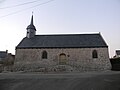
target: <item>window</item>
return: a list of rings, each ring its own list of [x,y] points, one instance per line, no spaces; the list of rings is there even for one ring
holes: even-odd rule
[[[93,58],[98,58],[98,54],[96,50],[93,50],[92,55]]]
[[[66,64],[67,60],[66,62],[66,54],[62,53],[59,55],[59,64]]]
[[[48,52],[44,51],[42,53],[42,59],[47,59],[47,53]]]

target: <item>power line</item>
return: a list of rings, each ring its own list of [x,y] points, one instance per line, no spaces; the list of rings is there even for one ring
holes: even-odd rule
[[[45,2],[44,2],[31,7],[29,8],[31,8],[43,5],[51,2],[55,0],[50,0]]]
[[[25,5],[37,2],[42,1],[40,0],[37,0],[33,1],[24,3],[18,4],[11,6],[4,7],[0,8],[1,9],[7,9],[16,7]]]
[[[8,14],[0,17],[1,18],[5,17],[19,13],[31,8],[32,8],[46,4],[51,2],[55,0],[50,0],[45,2],[44,2],[33,6],[28,8],[24,9],[11,13]]]

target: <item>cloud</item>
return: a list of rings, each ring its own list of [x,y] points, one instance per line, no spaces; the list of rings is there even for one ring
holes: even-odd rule
[[[5,1],[7,0],[0,0],[0,4],[1,3]]]

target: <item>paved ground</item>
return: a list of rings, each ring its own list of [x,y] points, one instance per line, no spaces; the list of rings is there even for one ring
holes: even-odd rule
[[[31,73],[0,73],[0,90],[120,90],[120,71],[118,72],[110,71],[106,71],[108,72],[94,72],[76,73],[69,73],[53,74],[54,73],[49,74]]]

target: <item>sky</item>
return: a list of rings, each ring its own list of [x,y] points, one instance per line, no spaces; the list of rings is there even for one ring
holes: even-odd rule
[[[29,24],[31,19],[32,13],[33,11],[34,20],[34,24],[37,30],[37,34],[39,35],[44,34],[71,34],[92,33],[96,33],[100,32],[109,47],[109,56],[112,57],[115,55],[115,50],[120,50],[120,4],[120,0],[0,0],[0,51],[3,51],[8,50],[9,53],[15,54],[15,48],[24,37],[26,37],[26,29]]]

